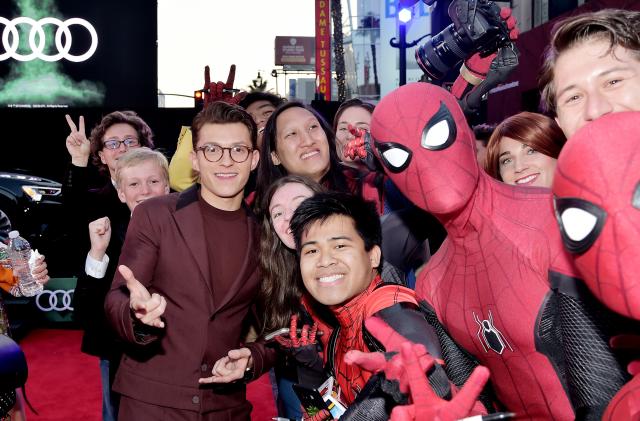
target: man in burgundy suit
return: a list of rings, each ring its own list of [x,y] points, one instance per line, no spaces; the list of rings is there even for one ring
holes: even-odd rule
[[[130,345],[122,359],[113,388],[121,395],[119,421],[172,420],[250,420],[251,405],[246,401],[244,380],[255,378],[270,368],[274,355],[260,343],[242,344],[242,327],[255,298],[259,282],[257,222],[243,203],[243,189],[259,158],[256,146],[257,128],[250,115],[237,106],[217,102],[209,105],[194,118],[192,166],[200,175],[200,183],[182,192],[148,200],[136,207],[131,219],[119,262],[120,266],[106,300],[105,307],[109,319],[119,336]]]

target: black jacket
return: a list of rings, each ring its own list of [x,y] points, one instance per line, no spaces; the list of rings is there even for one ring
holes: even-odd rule
[[[70,165],[63,184],[63,198],[70,229],[78,247],[71,254],[78,264],[78,280],[73,299],[74,317],[84,330],[81,350],[88,354],[117,361],[121,353],[119,344],[107,323],[104,312],[104,299],[113,279],[130,217],[130,212],[127,206],[119,200],[116,189],[110,179],[101,188],[89,189],[89,168]],[[107,251],[110,260],[105,276],[100,280],[87,275],[84,270],[85,260],[90,247],[88,228],[89,222],[105,216],[109,217],[112,231],[111,238]]]

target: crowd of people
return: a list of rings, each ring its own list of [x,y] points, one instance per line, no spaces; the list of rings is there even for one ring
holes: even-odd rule
[[[226,82],[206,83],[205,105],[189,127],[183,127],[171,163],[154,148],[152,129],[132,110],[109,113],[86,135],[84,119],[67,116],[70,133],[65,142],[71,161],[63,185],[65,205],[75,224],[68,229],[85,245],[72,307],[84,331],[81,351],[98,357],[102,382],[102,418],[107,421],[250,419],[251,407],[245,396],[245,384],[273,369],[279,416],[290,419],[448,420],[497,413],[504,419],[639,419],[640,396],[636,390],[637,349],[620,350],[620,339],[638,334],[638,290],[635,285],[593,274],[581,259],[606,228],[606,211],[594,222],[570,210],[609,209],[609,202],[587,207],[562,199],[571,188],[570,158],[563,160],[565,144],[573,150],[606,141],[583,133],[616,136],[617,124],[635,134],[640,113],[640,12],[610,9],[569,17],[555,26],[540,75],[543,113],[521,112],[494,126],[470,127],[458,98],[438,86],[422,82],[400,87],[374,105],[356,98],[343,102],[330,123],[310,106],[263,92],[233,96],[234,65]],[[637,243],[627,242],[613,260],[628,256],[632,263],[620,266],[620,278],[631,279],[640,261]],[[298,391],[323,389],[333,404],[312,412]],[[88,184],[88,165],[95,165],[104,175],[104,185],[96,189]],[[632,206],[640,210],[640,179],[632,179],[633,196]],[[46,265],[42,260],[34,273],[46,283]],[[631,215],[627,230],[638,229],[638,216]],[[624,144],[625,151],[639,153],[637,142]],[[10,271],[2,270],[8,285],[16,282]],[[604,192],[583,200],[604,200]],[[553,182],[561,167],[564,181]],[[612,122],[609,115],[628,111]],[[607,180],[608,172],[593,173]],[[487,74],[469,84],[482,83]]]

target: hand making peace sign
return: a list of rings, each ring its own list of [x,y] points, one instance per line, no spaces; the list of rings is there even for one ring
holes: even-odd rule
[[[79,117],[79,124],[78,128],[69,114],[65,116],[71,132],[66,140],[66,146],[72,160],[72,164],[79,167],[86,167],[88,164],[90,153],[90,143],[86,136],[85,130],[84,117],[82,116]]]

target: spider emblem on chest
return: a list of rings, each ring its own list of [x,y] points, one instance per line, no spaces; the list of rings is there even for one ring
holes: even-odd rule
[[[507,347],[513,352],[513,350],[509,343],[502,333],[498,330],[494,324],[493,317],[490,309],[488,312],[488,319],[481,320],[475,312],[472,312],[474,320],[479,327],[477,334],[477,336],[485,352],[488,353],[488,348],[501,355]]]

